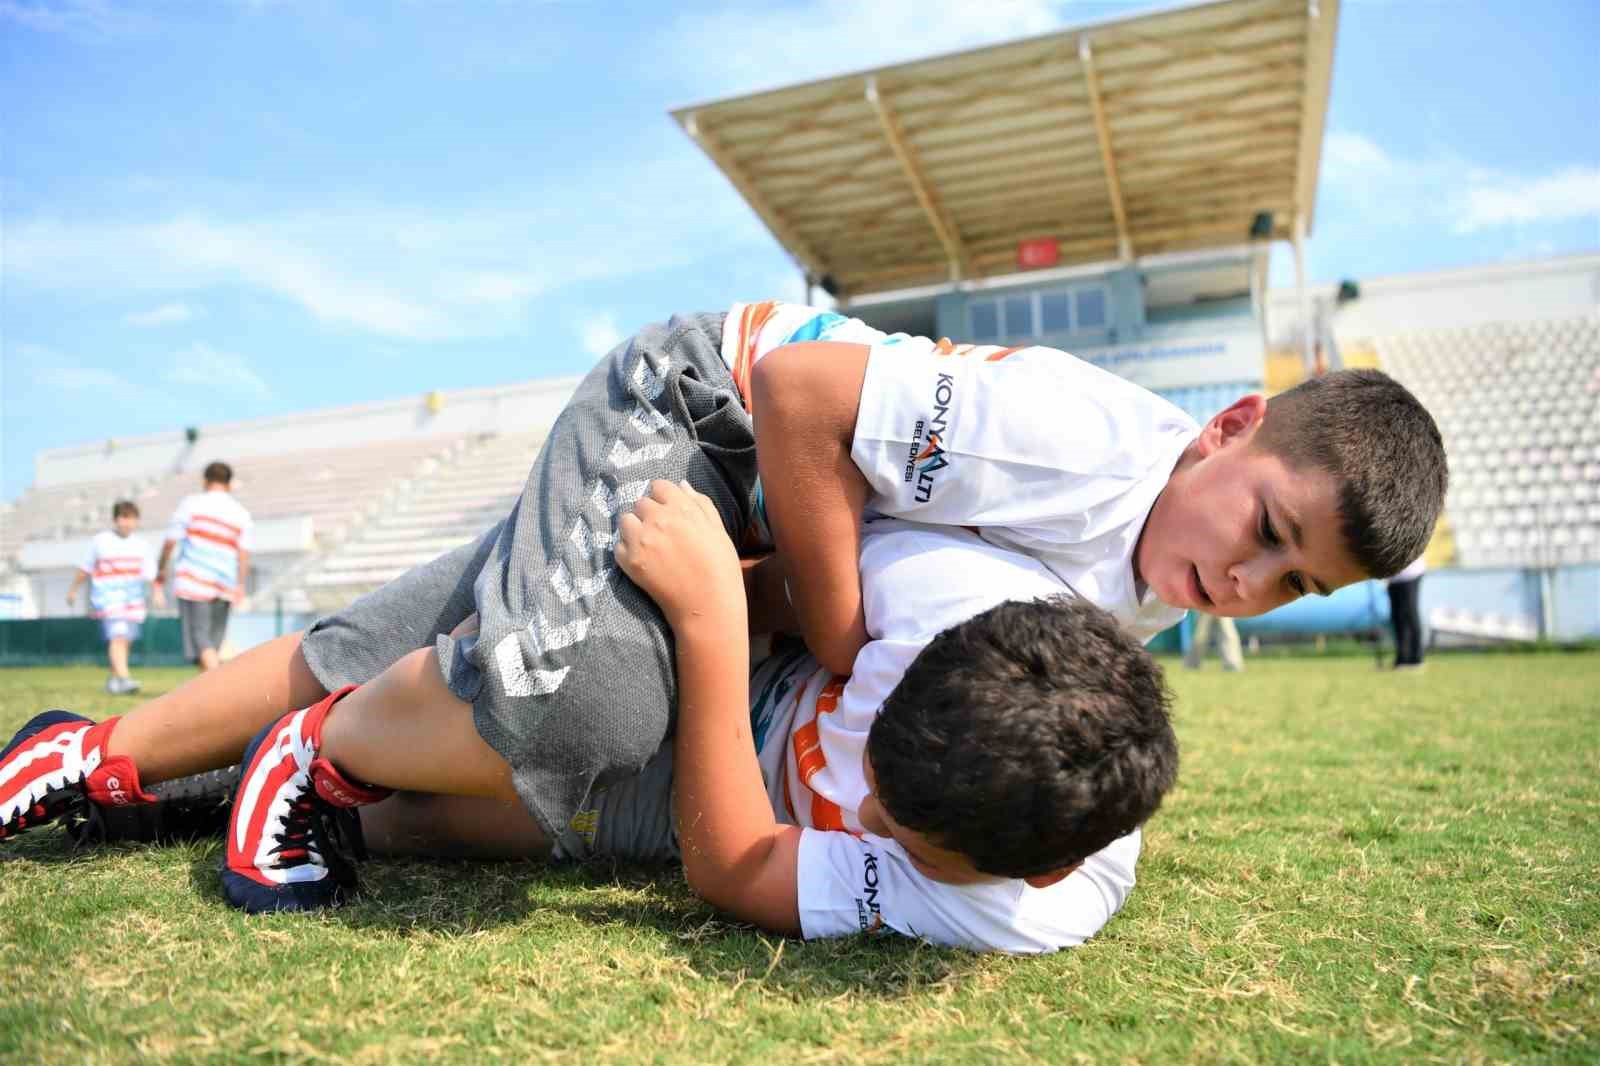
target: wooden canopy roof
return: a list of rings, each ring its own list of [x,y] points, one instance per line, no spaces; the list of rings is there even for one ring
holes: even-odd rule
[[[846,296],[1019,271],[1019,241],[1053,239],[1063,265],[1242,244],[1258,212],[1272,212],[1274,239],[1311,228],[1339,0],[1225,0],[1081,27],[1023,40],[675,110],[671,114],[715,162],[799,265]]]

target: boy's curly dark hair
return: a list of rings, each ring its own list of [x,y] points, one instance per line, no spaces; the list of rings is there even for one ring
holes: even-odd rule
[[[1449,481],[1443,439],[1431,415],[1407,389],[1377,369],[1343,370],[1308,380],[1272,398],[1255,442],[1293,467],[1319,469],[1333,476],[1339,485],[1338,511],[1342,535],[1354,560],[1370,577],[1389,578],[1423,554],[1442,510]]]
[[[1078,862],[1141,825],[1156,809],[1175,780],[1178,758],[1163,675],[1149,653],[1102,610],[1079,598],[1060,596],[1044,600],[1006,602],[939,634],[916,658],[873,722],[866,745],[878,801],[897,822],[970,859],[982,873],[1016,878],[1045,874]]]

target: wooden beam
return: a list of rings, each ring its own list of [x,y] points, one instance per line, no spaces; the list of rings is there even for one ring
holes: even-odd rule
[[[885,137],[906,175],[918,200],[946,251],[952,281],[959,280],[967,272],[966,253],[959,234],[945,212],[936,192],[922,170],[898,120],[880,88],[875,76],[867,76],[865,83],[865,96],[876,112]]]
[[[1299,139],[1299,154],[1296,181],[1296,217],[1302,221],[1306,234],[1312,231],[1317,183],[1330,84],[1333,54],[1339,11],[1339,0],[1318,0],[1310,5],[1307,23],[1307,56]]]
[[[1129,233],[1115,161],[1109,127],[1100,93],[1090,38],[1085,35],[1079,38],[1079,56],[1092,113],[1117,233],[1119,256],[1123,261],[1132,260],[1134,251]]]
[[[813,276],[820,278],[829,273],[826,262],[786,221],[770,204],[754,183],[745,177],[743,170],[733,156],[710,131],[701,126],[695,113],[691,112],[681,119],[685,130],[726,174],[730,181],[752,207],[773,235],[800,263],[803,268]]]

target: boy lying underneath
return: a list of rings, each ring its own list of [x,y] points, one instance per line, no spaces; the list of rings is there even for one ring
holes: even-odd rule
[[[747,680],[745,599],[736,554],[708,500],[687,487],[660,481],[621,523],[617,562],[659,604],[674,633],[680,688],[679,722],[672,751],[678,846],[690,884],[700,896],[738,917],[779,932],[815,937],[889,928],[940,942],[1018,952],[1046,951],[1081,942],[1105,924],[1132,886],[1138,827],[1156,808],[1175,777],[1177,758],[1160,672],[1146,652],[1103,611],[1072,597],[1033,598],[1049,591],[1038,563],[941,531],[868,532],[862,562],[867,628],[880,639],[911,638],[937,624],[952,583],[984,588],[1000,604],[942,631],[921,651],[874,718],[858,765],[828,766],[814,740],[853,682],[829,675],[804,653],[772,656]],[[798,828],[791,813],[796,783],[824,774],[865,780],[857,815],[863,835]],[[841,812],[817,812],[814,792],[811,822],[842,830]]]

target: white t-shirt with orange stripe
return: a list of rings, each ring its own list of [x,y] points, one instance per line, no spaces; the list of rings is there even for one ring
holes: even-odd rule
[[[857,812],[867,790],[862,762],[867,734],[879,709],[921,649],[939,632],[1006,600],[1042,598],[1069,591],[1042,562],[988,543],[968,531],[879,518],[864,530],[861,570],[869,641],[849,679],[836,678],[804,653],[769,658],[752,677],[752,722],[770,802],[779,821],[806,828],[798,856],[798,895],[803,934],[809,938],[888,930],[979,950],[1036,953],[1076,945],[1094,934],[1115,914],[1132,888],[1141,839],[1136,831],[1090,857],[1079,870],[1053,886],[1038,890],[1019,880],[960,886],[937,883],[920,875],[895,840],[863,834]]]
[[[870,485],[869,514],[977,529],[984,540],[1035,557],[1078,593],[1111,613],[1142,641],[1181,620],[1185,611],[1158,601],[1136,582],[1132,568],[1134,548],[1151,507],[1198,427],[1185,413],[1156,394],[1054,348],[965,345],[879,331],[836,312],[777,302],[735,305],[725,321],[722,353],[748,405],[749,373],[762,356],[781,345],[812,340],[846,341],[870,346],[851,457]]]
[[[253,520],[248,511],[229,493],[219,489],[188,495],[178,505],[167,528],[165,540],[178,543],[173,592],[179,599],[202,601],[233,597],[239,578],[239,552],[252,550]]]
[[[80,568],[89,577],[89,601],[92,617],[143,622],[147,615],[145,584],[154,577],[154,561],[146,538],[136,533],[121,537],[115,530],[105,530],[96,535]]]

